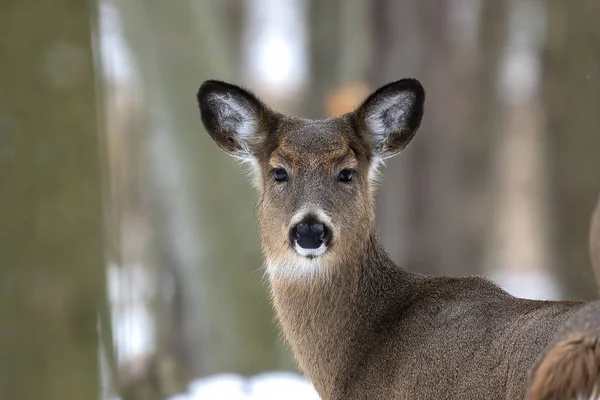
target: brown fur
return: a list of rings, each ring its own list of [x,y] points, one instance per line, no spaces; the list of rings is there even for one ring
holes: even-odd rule
[[[323,399],[524,399],[527,391],[528,373],[532,366],[530,400],[562,398],[580,390],[587,391],[597,378],[600,361],[595,345],[600,324],[598,303],[533,301],[515,298],[485,279],[476,277],[456,278],[422,276],[400,268],[391,261],[378,240],[375,225],[374,184],[371,178],[372,165],[378,157],[388,157],[402,150],[414,135],[420,123],[424,93],[416,81],[399,81],[380,89],[352,113],[322,121],[311,121],[275,113],[239,87],[209,80],[202,86],[198,95],[203,121],[214,140],[228,152],[251,159],[259,191],[257,211],[262,248],[267,262],[272,300],[284,333],[303,372],[313,382]],[[333,241],[327,252],[310,262],[295,253],[288,240],[291,217],[307,206],[317,207],[330,216]],[[334,178],[342,168],[353,168],[356,172],[351,184],[342,184]],[[376,136],[378,124],[368,124],[374,114],[382,124],[399,128]],[[273,168],[285,168],[290,179],[283,183],[273,181]],[[405,113],[398,113],[394,100],[404,101]],[[301,265],[308,269],[290,274],[285,271]],[[406,118],[402,124],[394,124],[390,117]],[[255,125],[246,125],[246,118],[258,118]],[[413,95],[403,97],[398,94],[413,90]],[[255,127],[248,139],[248,126]]]
[[[578,394],[587,400],[594,392],[596,397],[600,397],[600,387],[596,387],[600,378],[600,330],[598,322],[600,318],[600,310],[596,303],[590,303],[584,307],[568,321],[560,330],[554,339],[540,356],[531,371],[531,382],[527,399],[532,400],[577,399]]]
[[[598,361],[600,357],[600,348],[597,337],[578,334],[553,346],[538,369],[529,389],[529,398],[542,400],[563,399],[575,399],[580,394],[591,395],[598,380],[599,370]]]
[[[600,290],[600,198],[599,196],[592,218],[591,226],[590,231],[590,255],[594,273],[596,278],[597,286]]]

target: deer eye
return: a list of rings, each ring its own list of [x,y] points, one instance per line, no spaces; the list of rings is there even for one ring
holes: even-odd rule
[[[353,172],[351,169],[344,169],[339,173],[338,178],[338,180],[341,182],[347,183],[351,181]]]
[[[275,181],[279,182],[283,182],[287,181],[288,177],[288,175],[285,169],[281,168],[276,168],[274,171]]]

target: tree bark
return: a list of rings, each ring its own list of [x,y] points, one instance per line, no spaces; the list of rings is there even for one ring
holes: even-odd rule
[[[553,217],[553,251],[567,298],[596,298],[596,292],[587,249],[590,218],[600,185],[600,166],[598,155],[600,151],[600,91],[598,91],[600,59],[598,48],[600,41],[600,27],[596,17],[600,11],[600,2],[592,1],[578,2],[577,6],[560,0],[552,0],[548,3],[547,26],[547,42],[545,52],[544,98],[546,102],[549,134],[549,156],[550,181],[553,202],[550,213]]]
[[[100,145],[97,124],[91,33],[95,15],[88,2],[58,1],[10,0],[0,4],[0,88],[0,183],[3,193],[0,197],[0,255],[2,262],[0,273],[0,399],[82,400],[98,398],[101,393],[98,323],[100,314],[105,316],[104,237],[102,207]]]
[[[480,143],[469,121],[473,120],[477,65],[474,45],[456,35],[460,24],[453,20],[457,5],[452,2],[434,0],[372,1],[373,56],[369,82],[375,87],[405,77],[416,77],[422,82],[428,94],[423,124],[414,140],[403,153],[388,161],[379,195],[378,219],[383,242],[394,260],[401,265],[423,273],[461,275],[477,272],[481,269],[477,256],[482,247],[482,235],[481,212],[473,206],[482,189],[479,169],[471,168],[468,162],[477,148],[472,143]]]
[[[278,347],[278,332],[262,281],[260,252],[256,224],[252,212],[255,196],[246,177],[235,161],[217,148],[202,127],[195,97],[199,85],[206,79],[236,80],[239,38],[231,36],[221,3],[216,1],[167,3],[155,0],[142,3],[133,0],[117,3],[126,21],[128,42],[140,72],[147,137],[144,147],[147,152],[155,260],[161,279],[172,284],[163,286],[158,322],[162,338],[161,345],[184,365],[189,376],[200,376],[223,372],[251,374],[270,369],[291,368],[289,353]]]
[[[547,205],[548,201],[546,157],[547,135],[541,101],[541,63],[540,56],[543,40],[545,4],[536,0],[507,1],[509,16],[505,40],[499,64],[500,69],[494,80],[498,86],[493,89],[496,97],[493,149],[491,156],[493,167],[489,177],[492,207],[490,240],[487,257],[489,271],[500,285],[516,296],[550,300],[560,298],[560,290],[554,279],[554,266],[549,255]]]

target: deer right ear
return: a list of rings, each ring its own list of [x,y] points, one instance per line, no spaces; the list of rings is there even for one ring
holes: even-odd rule
[[[204,82],[198,90],[197,97],[202,120],[206,129],[214,141],[225,151],[241,159],[248,160],[253,158],[257,148],[265,140],[268,130],[268,120],[272,113],[258,98],[251,93],[237,86],[216,80],[209,80]]]
[[[420,83],[414,79],[402,79],[382,87],[369,96],[354,113],[357,122],[362,135],[371,145],[374,156],[383,159],[393,156],[403,149],[412,139],[420,125],[424,109],[425,92]]]

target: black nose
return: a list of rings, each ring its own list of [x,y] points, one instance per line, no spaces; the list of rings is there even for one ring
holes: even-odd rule
[[[331,230],[325,225],[316,219],[315,217],[309,216],[290,229],[290,241],[294,246],[294,243],[298,244],[301,248],[308,249],[318,249],[324,242],[327,246],[331,239]]]

